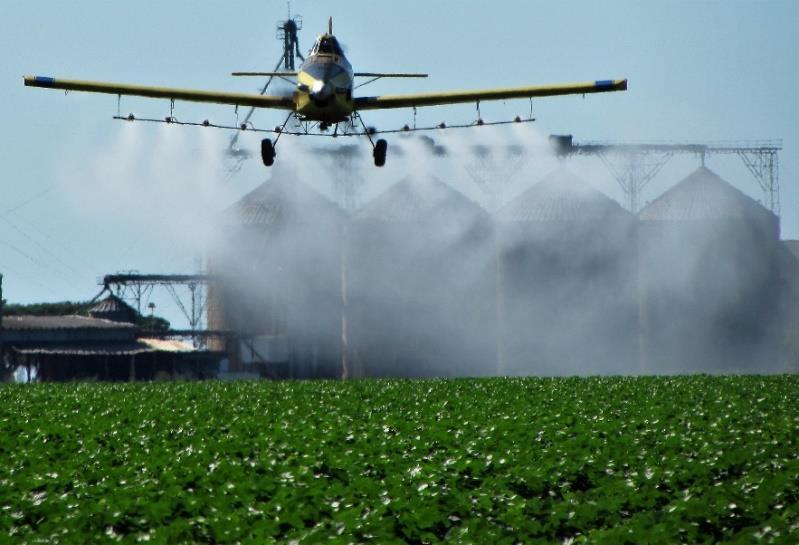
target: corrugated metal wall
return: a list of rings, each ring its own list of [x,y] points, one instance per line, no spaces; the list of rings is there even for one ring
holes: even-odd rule
[[[508,374],[542,374],[553,375],[626,373],[636,369],[637,313],[634,284],[634,218],[619,205],[568,171],[561,169],[552,173],[496,213],[500,248],[502,309],[502,366]]]
[[[491,220],[483,209],[442,181],[431,176],[402,179],[354,215],[351,223],[348,250],[348,291],[352,358],[369,376],[458,376],[482,374],[494,368],[494,308],[491,251]]]
[[[231,371],[254,369],[279,377],[339,376],[341,361],[341,280],[344,216],[337,206],[284,170],[275,172],[272,179],[241,199],[224,214],[218,240],[209,254],[209,272],[222,278],[211,294],[209,326],[237,331],[241,338],[237,345],[228,349],[231,354]]]
[[[337,206],[306,186],[290,172],[282,171],[226,211],[215,250],[209,253],[209,272],[225,279],[209,293],[209,328],[237,330],[252,341],[228,347],[234,370],[246,369],[244,362],[263,355],[271,376],[455,376],[489,374],[568,374],[756,370],[776,342],[770,337],[778,295],[778,220],[772,213],[702,167],[642,210],[638,218],[576,176],[562,169],[549,174],[490,218],[483,209],[445,182],[426,175],[403,179],[348,218]],[[530,183],[540,178],[540,173],[529,172]]]
[[[769,370],[775,344],[770,335],[777,312],[779,226],[777,217],[703,166],[693,172],[641,211],[639,244],[641,321],[643,343],[642,368],[645,372],[666,373]]]

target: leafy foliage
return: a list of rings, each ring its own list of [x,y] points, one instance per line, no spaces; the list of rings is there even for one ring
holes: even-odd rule
[[[90,302],[81,302],[64,301],[60,302],[23,304],[6,304],[3,310],[4,315],[9,316],[23,315],[46,316],[57,316],[81,314],[85,313],[90,306]]]
[[[170,327],[170,322],[163,318],[152,315],[150,316],[138,315],[135,322],[144,332],[159,331],[167,331]]]
[[[604,543],[799,543],[799,376],[689,377],[312,382],[20,385],[0,386],[0,537],[18,542],[81,543],[87,540],[170,543]]]

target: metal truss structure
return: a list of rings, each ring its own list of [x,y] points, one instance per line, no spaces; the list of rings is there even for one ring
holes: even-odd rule
[[[516,176],[523,172],[523,168],[529,159],[521,146],[510,146],[506,148],[505,153],[491,153],[489,148],[485,146],[476,146],[464,164],[464,168],[472,181],[487,197],[488,201],[487,205],[490,211],[495,211],[499,205],[502,188],[498,187],[497,182],[501,180],[504,185],[508,185]]]
[[[704,167],[708,155],[738,155],[763,192],[765,206],[776,215],[780,216],[779,153],[782,149],[782,140],[771,140],[744,142],[686,143],[637,143],[595,142],[575,143],[571,135],[549,135],[550,145],[531,153],[550,154],[553,148],[557,156],[563,159],[578,155],[598,157],[608,169],[625,195],[625,207],[635,214],[640,210],[642,192],[673,156],[680,155],[694,155]],[[520,173],[530,157],[530,150],[520,145],[493,147],[477,145],[468,150],[468,158],[463,164],[472,181],[489,197],[489,206],[496,204],[501,189],[495,186],[500,181],[507,183]],[[352,161],[357,146],[343,146],[337,150],[314,149],[316,154],[343,161],[332,169],[345,209],[352,210],[356,206],[358,189],[364,184],[363,176]],[[439,157],[450,157],[458,153],[438,145],[431,138],[427,138],[431,155]],[[402,155],[403,151],[400,143],[392,149]]]
[[[594,155],[599,157],[611,172],[625,194],[627,208],[634,213],[639,211],[641,193],[667,162],[675,155],[693,155],[698,157],[703,167],[707,157],[713,155],[738,155],[764,193],[764,203],[775,215],[780,216],[779,165],[779,153],[782,149],[782,140],[774,140],[747,142],[691,143],[574,143],[571,135],[559,136],[554,135],[549,137],[559,156],[578,155]]]
[[[340,204],[347,213],[353,213],[359,205],[359,193],[365,182],[363,171],[359,167],[359,162],[362,158],[361,153],[362,147],[355,144],[351,144],[332,148],[321,148],[314,150],[315,155],[325,162],[326,171],[331,177],[334,190],[338,196]]]
[[[223,335],[227,332],[211,331],[204,329],[206,312],[208,303],[207,286],[216,280],[215,276],[204,274],[140,274],[133,272],[105,275],[102,280],[103,292],[107,291],[132,304],[140,315],[142,311],[142,302],[147,303],[157,287],[167,291],[186,319],[189,325],[189,330],[171,330],[163,332],[162,336],[183,337],[190,337],[196,347],[203,346],[208,336]]]

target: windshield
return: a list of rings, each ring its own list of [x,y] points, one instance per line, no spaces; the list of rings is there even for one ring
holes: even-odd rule
[[[334,37],[325,35],[319,38],[314,47],[312,53],[317,54],[334,54],[342,56],[344,55],[337,41]]]

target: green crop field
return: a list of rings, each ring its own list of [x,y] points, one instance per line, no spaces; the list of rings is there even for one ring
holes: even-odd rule
[[[0,543],[352,543],[470,543],[481,544],[546,543],[799,543],[799,376],[687,377],[301,382],[3,385],[0,390]]]

